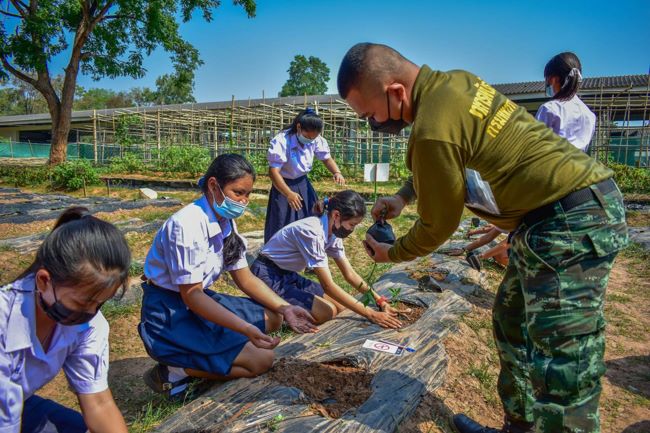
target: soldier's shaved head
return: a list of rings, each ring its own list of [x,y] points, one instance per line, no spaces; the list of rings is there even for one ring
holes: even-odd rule
[[[352,88],[365,91],[372,94],[376,91],[383,91],[383,84],[406,74],[418,67],[392,48],[382,44],[364,43],[358,43],[349,49],[342,61],[339,70],[337,80],[338,92],[345,99]]]

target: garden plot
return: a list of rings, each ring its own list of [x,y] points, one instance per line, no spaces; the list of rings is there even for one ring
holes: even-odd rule
[[[481,290],[476,272],[457,259],[449,264],[444,256],[434,256],[396,266],[380,278],[374,287],[379,293],[390,297],[392,291],[393,302],[403,302],[423,313],[414,323],[399,330],[385,330],[347,311],[322,326],[317,334],[296,336],[275,349],[278,359],[271,373],[252,379],[243,379],[216,385],[203,395],[174,414],[155,431],[162,432],[254,432],[261,431],[308,432],[392,432],[418,405],[422,396],[438,387],[444,380],[447,362],[445,350],[441,342],[462,314],[470,310],[468,302],[456,293],[459,288]],[[449,270],[448,281],[440,281],[444,288],[441,293],[421,290],[418,282],[408,276],[417,271],[425,273],[443,265]],[[411,350],[404,350],[400,356],[362,347],[367,340],[389,342]]]
[[[24,193],[16,189],[0,188],[0,204],[2,204],[0,212],[0,223],[17,224],[30,223],[36,221],[55,219],[66,209],[72,206],[83,206],[89,209],[91,213],[104,212],[112,212],[122,209],[129,210],[152,206],[165,208],[179,206],[181,202],[175,199],[138,200],[118,200],[108,197],[102,197],[82,198],[65,195]]]

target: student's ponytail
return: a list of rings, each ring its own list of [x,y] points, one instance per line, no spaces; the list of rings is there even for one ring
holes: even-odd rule
[[[582,70],[579,58],[573,52],[563,52],[553,57],[546,65],[544,71],[544,77],[547,79],[553,76],[558,78],[561,88],[552,98],[555,100],[568,100],[574,97],[578,92],[582,78]]]
[[[322,216],[325,212],[330,213],[334,210],[338,210],[341,215],[342,220],[347,220],[353,218],[362,217],[366,214],[365,202],[362,196],[353,190],[346,190],[336,193],[334,196],[317,201],[314,205],[312,211],[315,216]]]
[[[302,130],[310,132],[316,132],[321,133],[323,129],[323,122],[321,118],[314,109],[308,108],[299,112],[290,125],[285,126],[284,130],[285,130],[290,134],[297,134],[297,125],[300,124]]]

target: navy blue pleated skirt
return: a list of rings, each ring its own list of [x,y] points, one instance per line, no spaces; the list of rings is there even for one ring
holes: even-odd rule
[[[291,304],[302,307],[310,311],[313,305],[314,296],[324,297],[324,291],[321,285],[316,282],[304,277],[296,272],[282,269],[267,258],[262,257],[258,257],[251,266],[251,272],[259,278],[279,296]]]
[[[298,211],[293,210],[289,205],[285,196],[273,186],[270,192],[265,223],[264,238],[265,244],[278,230],[293,222],[308,217],[312,216],[312,209],[318,199],[316,192],[308,179],[307,175],[294,179],[284,179],[288,187],[294,192],[300,194],[303,199],[303,207]]]
[[[189,368],[205,372],[223,375],[229,374],[234,360],[249,340],[244,335],[204,319],[192,312],[183,301],[179,293],[143,283],[143,299],[141,313],[141,320],[138,330],[148,354],[155,360],[165,365],[184,368]],[[207,295],[240,318],[252,324],[265,333],[264,307],[251,299],[220,294],[210,290],[203,290]]]

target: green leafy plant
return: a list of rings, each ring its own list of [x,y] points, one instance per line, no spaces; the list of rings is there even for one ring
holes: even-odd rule
[[[203,147],[188,145],[182,146],[171,146],[167,147],[161,151],[161,157],[159,161],[159,169],[166,173],[188,173],[193,176],[197,176],[204,173],[208,167],[211,161],[209,152],[207,148]]]
[[[266,155],[266,151],[255,151],[250,154],[247,158],[248,160],[253,166],[255,170],[258,175],[262,174],[266,174],[268,171],[268,163]]]
[[[614,177],[621,191],[629,193],[650,193],[650,168],[638,168],[622,164],[610,163],[609,166],[614,172]]]
[[[322,161],[315,159],[311,170],[308,175],[310,181],[319,181],[325,179],[332,178],[332,174],[327,168]]]
[[[376,301],[371,290],[367,290],[362,296],[360,300],[364,307],[369,307],[367,306],[372,305],[377,306]]]
[[[402,289],[401,287],[390,287],[389,290],[391,296],[390,301],[392,307],[395,307],[398,303],[400,301],[399,297],[401,293]]]
[[[279,429],[279,425],[285,418],[282,414],[278,414],[271,419],[266,423],[266,425],[269,430],[269,431],[274,432],[278,430]]]
[[[144,167],[144,162],[137,153],[131,152],[127,152],[121,157],[115,157],[111,158],[109,168],[110,172],[117,173],[126,173],[130,174],[142,172]]]
[[[389,177],[393,180],[405,181],[410,176],[411,172],[406,166],[405,157],[404,153],[392,153],[390,160],[390,170]]]
[[[51,170],[49,166],[22,167],[14,166],[5,166],[0,168],[0,177],[8,184],[14,185],[18,187],[29,186],[34,186],[46,183],[50,180]]]
[[[52,173],[53,186],[56,188],[63,189],[71,191],[80,189],[85,185],[90,185],[99,183],[99,177],[95,168],[86,160],[75,160],[66,162],[55,167]]]

